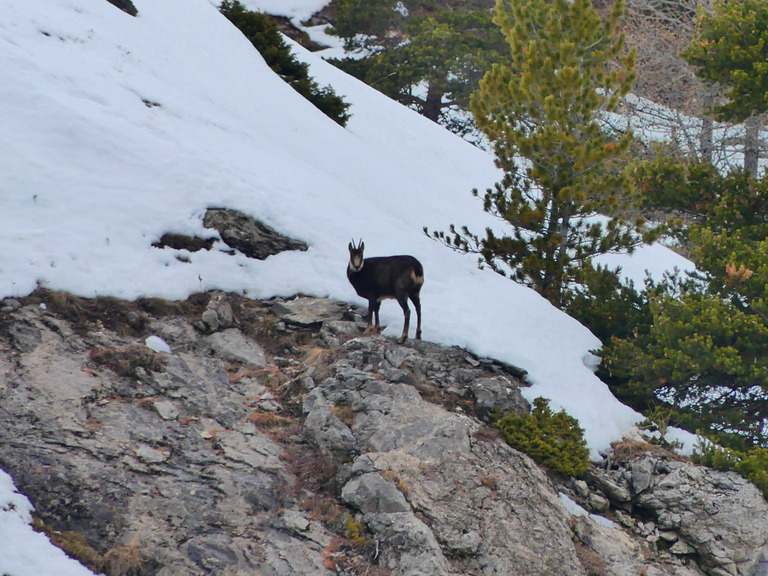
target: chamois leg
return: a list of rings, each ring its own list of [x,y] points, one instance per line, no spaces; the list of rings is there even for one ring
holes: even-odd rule
[[[372,324],[374,316],[375,310],[375,306],[376,302],[373,300],[369,300],[369,304],[368,311],[366,318],[367,327],[364,332],[364,335],[370,335],[373,331],[373,326]]]
[[[366,335],[377,334],[381,331],[379,313],[381,302],[374,300],[369,300],[369,307],[368,314],[366,318],[367,322],[367,327],[364,333]],[[375,325],[373,324],[375,319]]]
[[[417,317],[417,325],[415,338],[420,341],[421,337],[421,312],[420,297],[418,293],[410,295],[410,298],[414,305],[416,311]]]
[[[378,334],[381,332],[380,315],[379,315],[381,304],[381,300],[375,302],[374,310],[375,316],[375,321],[374,334]]]
[[[398,340],[399,343],[404,343],[408,338],[410,315],[410,309],[408,305],[408,295],[398,295],[397,300],[403,310],[404,314],[404,324],[403,331],[401,336]]]

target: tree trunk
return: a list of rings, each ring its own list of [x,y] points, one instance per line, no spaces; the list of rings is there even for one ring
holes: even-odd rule
[[[569,205],[562,206],[556,191],[552,195],[552,203],[550,208],[549,221],[545,235],[547,246],[543,258],[545,269],[542,276],[542,280],[538,292],[554,305],[559,307],[561,303],[562,279],[562,271],[560,267],[563,238],[556,245],[553,241],[558,233],[562,234],[564,230],[568,225],[569,215]],[[564,208],[563,214],[561,214],[561,208]]]
[[[442,108],[442,101],[444,92],[441,88],[437,87],[434,82],[430,82],[426,98],[423,105],[422,111],[422,115],[435,122],[438,122]]]
[[[751,176],[756,177],[757,175],[759,156],[759,134],[762,123],[760,116],[752,116],[745,121],[744,163],[744,168]]]
[[[704,103],[702,117],[702,126],[699,135],[699,148],[700,160],[710,164],[713,162],[714,143],[714,123],[712,119],[708,114],[712,107],[715,98],[714,94],[711,90],[707,89],[705,94],[702,99]]]

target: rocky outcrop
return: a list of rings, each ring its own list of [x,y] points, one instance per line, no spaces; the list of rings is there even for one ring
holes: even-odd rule
[[[230,247],[239,251],[249,257],[261,260],[284,251],[289,251],[293,250],[306,251],[308,247],[307,243],[284,236],[269,226],[240,211],[220,208],[210,208],[206,211],[203,221],[204,227],[215,229],[219,232],[223,241]]]
[[[75,535],[92,547],[88,565],[107,574],[159,575],[249,574],[276,575],[369,574],[373,576],[438,575],[613,575],[682,576],[754,574],[765,544],[766,508],[756,490],[734,475],[711,471],[653,453],[613,460],[581,481],[555,482],[528,457],[510,448],[488,424],[493,414],[530,409],[520,392],[525,371],[457,349],[419,341],[399,345],[390,339],[359,337],[365,324],[345,304],[326,299],[300,298],[260,302],[222,293],[198,294],[186,302],[90,300],[41,291],[21,301],[5,300],[0,310],[0,465],[32,500],[41,527],[59,535]],[[565,489],[583,508],[558,493]],[[125,557],[134,559],[126,573]]]
[[[234,254],[236,250],[249,257],[262,260],[285,251],[308,251],[308,244],[281,234],[269,226],[238,210],[223,208],[208,208],[203,218],[204,227],[216,231],[225,245],[230,248],[229,253]],[[202,250],[212,250],[218,239],[214,236],[203,238],[176,233],[165,233],[151,246],[162,249],[167,248],[177,251],[177,257],[180,261],[189,262],[188,252],[196,252]]]
[[[587,508],[596,509],[595,502],[606,512],[610,509],[627,529],[643,538],[664,556],[695,565],[710,576],[729,576],[763,574],[768,566],[764,559],[768,546],[768,507],[760,491],[736,473],[715,471],[673,457],[662,451],[651,451],[636,447],[629,451],[620,451],[607,459],[602,467],[592,467],[587,473],[586,482],[572,483],[576,496]]]
[[[409,347],[398,346],[388,340],[364,338],[351,340],[342,347],[343,359],[336,364],[336,373],[312,389],[303,400],[309,437],[320,449],[352,462],[339,470],[342,500],[358,512],[379,544],[383,565],[395,574],[424,575],[473,574],[580,574],[579,562],[571,540],[569,518],[549,480],[534,463],[496,438],[484,436],[482,422],[468,416],[458,403],[452,407],[427,401],[414,384],[418,379],[464,399],[477,390],[485,401],[484,410],[506,407],[521,412],[528,410],[516,384],[503,376],[489,378],[480,370],[467,368],[450,371],[440,347],[418,342]],[[505,389],[493,407],[487,389]],[[334,416],[334,410],[346,411],[346,422]],[[442,381],[448,371],[453,374],[451,382]]]

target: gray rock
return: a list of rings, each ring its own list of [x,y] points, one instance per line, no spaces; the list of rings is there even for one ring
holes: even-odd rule
[[[173,420],[178,417],[179,413],[172,401],[164,400],[166,401],[158,401],[153,403],[153,406],[159,416],[165,420]]]
[[[332,299],[318,299],[301,297],[290,300],[278,300],[272,303],[271,310],[278,318],[287,324],[308,328],[312,327],[319,328],[325,322],[330,322],[339,318],[346,311],[346,305]]]
[[[288,531],[299,534],[303,534],[310,531],[311,523],[300,511],[290,509],[283,511],[280,517],[280,526]]]
[[[527,414],[530,410],[530,404],[523,398],[518,386],[513,385],[509,379],[503,376],[494,376],[496,377],[477,379],[469,383],[469,388],[474,396],[480,416],[489,421],[496,415],[503,415],[510,412],[519,415]]]
[[[608,511],[610,507],[610,501],[602,496],[596,493],[591,493],[588,497],[588,501],[589,507],[592,511],[600,514],[604,513]]]
[[[682,541],[676,541],[670,548],[671,553],[679,556],[696,554],[696,549]]]
[[[410,508],[403,494],[395,487],[393,483],[384,479],[366,457],[357,460],[353,468],[353,477],[344,486],[341,493],[342,500],[365,514],[389,514],[403,512],[410,512]]]
[[[303,408],[306,415],[305,424],[308,439],[314,443],[324,455],[329,456],[335,455],[343,460],[357,453],[357,440],[347,425],[343,423],[333,411],[333,406],[327,399],[321,389],[315,388],[304,397]]]
[[[169,454],[166,452],[158,450],[146,445],[142,445],[135,449],[135,453],[140,461],[151,464],[155,464],[164,462],[169,458]]]
[[[586,475],[588,484],[609,496],[613,505],[631,510],[640,510],[643,516],[652,518],[634,524],[634,532],[654,542],[660,539],[671,543],[670,552],[675,556],[695,557],[699,568],[709,575],[753,575],[768,545],[768,506],[758,489],[735,473],[717,471],[697,466],[689,462],[662,458],[648,453],[641,453],[618,462],[614,461],[611,469],[591,468]]]
[[[675,545],[678,554],[697,553],[701,568],[712,574],[754,574],[768,545],[768,506],[759,490],[734,472],[721,472],[700,467],[687,463],[676,463],[669,473],[654,481],[654,485],[638,497],[637,504],[664,518],[663,525],[672,524],[678,526],[679,541]],[[673,517],[679,518],[679,522],[670,521]]]
[[[255,342],[251,340],[247,340],[239,330],[233,328],[225,330],[221,332],[217,332],[207,337],[206,340],[212,352],[227,361],[244,364],[253,368],[264,368],[267,364],[267,359],[264,350]]]
[[[427,525],[411,512],[383,514],[367,514],[362,517],[381,542],[387,544],[381,548],[381,565],[395,574],[402,576],[447,576],[455,574],[450,565],[433,533]]]
[[[337,364],[335,376],[319,383],[309,396],[321,396],[329,402],[353,406],[356,420],[351,429],[361,455],[355,459],[352,474],[341,492],[345,502],[359,510],[379,543],[384,567],[398,574],[468,574],[479,573],[575,575],[582,574],[572,541],[568,516],[546,476],[525,456],[497,441],[475,441],[474,434],[483,426],[479,421],[426,401],[412,385],[382,379],[394,368],[413,370],[416,375],[428,377],[455,361],[466,367],[462,352],[444,348],[443,356],[429,343],[416,343],[413,348],[400,346],[383,339],[359,338],[343,345],[346,357]],[[320,435],[314,442],[331,442],[331,436]],[[429,523],[421,521],[414,511],[427,515]],[[530,533],[547,534],[547,538],[529,538]],[[309,422],[313,408],[305,403]]]
[[[635,494],[641,493],[650,488],[655,468],[655,460],[649,457],[638,461],[633,461],[630,467],[631,473],[631,479],[632,489]]]
[[[216,229],[226,244],[249,257],[263,260],[273,255],[286,251],[295,250],[306,251],[309,246],[305,243],[282,235],[269,226],[240,211],[229,209],[210,208],[206,212],[203,221],[204,227]]]
[[[615,504],[619,505],[631,502],[631,493],[625,483],[623,478],[618,481],[609,475],[600,473],[596,468],[589,468],[585,474],[585,478],[588,483],[601,491]]]
[[[41,330],[34,325],[24,322],[16,322],[10,328],[10,334],[13,345],[22,353],[29,353],[42,343],[42,339]]]
[[[3,300],[0,306],[0,310],[10,312],[20,309],[22,305],[17,299],[11,298],[7,298]]]
[[[201,316],[201,321],[205,332],[214,332],[227,329],[233,326],[234,322],[234,314],[230,302],[225,294],[217,292],[211,298],[205,310]]]
[[[653,545],[644,540],[633,538],[630,533],[622,529],[596,523],[587,516],[581,516],[574,519],[574,529],[576,537],[597,557],[601,569],[592,572],[612,576],[624,576],[638,574],[649,576],[703,576],[702,572],[697,569],[695,565],[685,564],[672,558],[661,562],[653,562],[654,553]]]

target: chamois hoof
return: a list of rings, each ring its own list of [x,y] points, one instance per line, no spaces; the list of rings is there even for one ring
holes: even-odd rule
[[[396,341],[400,344],[403,344],[408,339],[407,335],[403,335]]]
[[[382,327],[370,326],[369,326],[365,329],[364,334],[366,336],[374,336],[378,335],[383,331]]]

